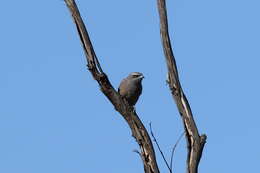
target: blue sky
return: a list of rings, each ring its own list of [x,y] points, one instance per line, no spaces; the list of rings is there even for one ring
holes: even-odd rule
[[[62,0],[52,0],[38,1],[29,0],[25,1],[2,1],[0,8],[1,31],[0,36],[0,76],[1,80],[0,89],[0,173],[47,173],[126,172],[144,172],[140,157],[132,151],[138,148],[125,122],[102,93],[86,68],[85,57],[71,16]],[[168,11],[170,31],[182,85],[191,105],[200,132],[209,135],[199,169],[203,172],[256,172],[258,168],[260,149],[259,130],[259,87],[260,61],[259,42],[260,38],[259,9],[260,2],[256,0],[180,1],[181,0],[168,1]],[[154,132],[166,155],[169,159],[171,148],[183,130],[181,120],[166,84],[166,67],[161,45],[156,1],[122,1],[118,0],[104,1],[99,0],[91,1],[78,0],[78,5],[88,28],[94,47],[104,70],[109,76],[113,85],[117,88],[121,79],[133,71],[141,71],[146,77],[143,83],[144,90],[136,106],[137,111],[146,126],[152,121]],[[185,141],[183,138],[174,157],[174,172],[185,172],[186,148]],[[158,162],[161,172],[168,172],[161,158],[156,148]]]

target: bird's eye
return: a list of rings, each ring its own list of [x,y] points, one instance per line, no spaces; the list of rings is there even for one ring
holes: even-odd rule
[[[133,75],[134,79],[135,78],[139,77],[139,75]]]

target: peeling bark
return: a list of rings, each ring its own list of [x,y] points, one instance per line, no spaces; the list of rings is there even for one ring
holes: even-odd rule
[[[121,114],[128,124],[132,132],[132,135],[136,140],[139,145],[141,152],[141,156],[143,161],[144,169],[145,173],[160,173],[157,165],[156,158],[153,146],[151,140],[147,131],[143,124],[139,118],[134,108],[127,103],[112,86],[107,75],[103,71],[94,50],[87,31],[76,4],[74,0],[64,0],[71,14],[75,24],[83,47],[87,62],[87,66],[93,77],[98,83],[102,92],[110,101],[114,106],[117,111]]]
[[[166,7],[165,0],[157,0],[158,9],[159,13],[160,21],[160,31],[162,42],[165,57],[167,65],[168,71],[168,79],[169,88],[177,106],[179,112],[183,121],[184,127],[186,134],[187,147],[188,151],[187,158],[187,173],[198,173],[198,168],[199,162],[202,155],[203,149],[206,142],[206,138],[207,138],[205,134],[201,135],[199,133],[195,122],[193,116],[189,103],[182,89],[179,79],[178,72],[175,59],[173,52],[169,35],[168,28],[167,12]]]
[[[158,173],[160,172],[157,165],[155,153],[151,140],[147,131],[137,114],[134,108],[128,104],[126,100],[123,99],[111,84],[107,75],[103,71],[96,55],[84,23],[83,22],[76,4],[74,0],[64,0],[71,14],[77,29],[83,48],[86,57],[88,69],[99,85],[102,92],[108,98],[115,108],[127,122],[132,132],[132,135],[136,140],[140,148],[140,153],[143,163],[145,173]],[[197,173],[200,160],[206,140],[206,135],[200,135],[196,126],[189,103],[182,89],[179,79],[175,58],[173,53],[168,31],[167,14],[165,0],[157,0],[160,19],[160,29],[163,47],[168,70],[168,83],[173,98],[178,108],[180,114],[183,121],[186,137],[188,153],[187,156],[187,173]]]

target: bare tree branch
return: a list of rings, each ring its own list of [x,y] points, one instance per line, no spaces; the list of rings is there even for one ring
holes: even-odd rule
[[[170,162],[170,169],[172,170],[173,156],[176,148],[181,139],[185,133],[184,131],[179,137],[176,142],[172,149],[171,157]]]
[[[161,154],[161,156],[162,156],[165,163],[170,173],[172,173],[172,170],[167,161],[158,143],[156,137],[155,137],[153,132],[151,123],[149,123],[150,128],[150,132],[154,142],[155,142],[158,149]]]
[[[151,140],[147,131],[132,106],[131,106],[123,99],[121,97],[118,92],[114,89],[109,80],[107,76],[103,71],[101,67],[97,58],[89,37],[88,33],[80,15],[79,11],[76,4],[74,0],[64,0],[73,18],[75,24],[86,56],[87,64],[88,68],[91,73],[93,77],[98,83],[101,89],[101,90],[114,106],[117,111],[121,114],[128,124],[132,131],[132,135],[136,140],[139,145],[141,152],[141,156],[143,161],[145,173],[159,173],[159,170],[157,164],[153,146]]]
[[[165,0],[157,0],[158,9],[159,13],[160,21],[160,30],[163,48],[167,64],[168,72],[168,82],[171,93],[174,99],[180,113],[184,126],[186,134],[187,146],[188,150],[187,159],[187,173],[197,173],[199,163],[206,140],[206,135],[200,135],[196,126],[189,103],[182,89],[179,79],[175,58],[173,53],[169,35],[168,28],[167,14]]]

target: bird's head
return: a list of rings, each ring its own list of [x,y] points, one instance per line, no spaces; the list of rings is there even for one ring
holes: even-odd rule
[[[132,80],[136,82],[141,82],[144,77],[142,73],[138,72],[132,72],[132,74],[131,72],[127,78]]]

